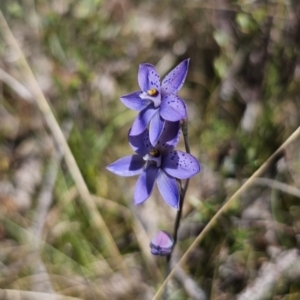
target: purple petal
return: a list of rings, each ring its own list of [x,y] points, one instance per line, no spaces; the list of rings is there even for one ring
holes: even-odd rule
[[[129,143],[133,150],[140,155],[143,156],[149,153],[153,148],[152,144],[150,142],[149,137],[149,133],[147,128],[142,134],[135,136],[130,135],[131,134],[131,130],[129,133],[129,136],[128,137]]]
[[[163,198],[167,204],[174,208],[179,209],[179,194],[178,187],[176,181],[176,179],[170,176],[163,171],[161,171],[157,179],[157,184],[160,192]]]
[[[140,64],[138,74],[138,82],[140,87],[143,92],[147,92],[149,89],[154,88],[158,90],[159,93],[160,91],[160,77],[157,72],[154,66],[146,63],[147,64]]]
[[[161,91],[162,95],[165,95],[173,93],[177,94],[180,89],[182,86],[186,78],[187,73],[189,64],[189,59],[187,59],[178,64],[172,71],[166,75],[162,83],[161,87]]]
[[[148,106],[151,102],[151,100],[146,100],[141,98],[140,96],[142,92],[141,91],[137,91],[123,96],[120,98],[121,102],[130,109],[139,111],[143,109]]]
[[[157,149],[162,153],[165,153],[170,151],[174,149],[174,148],[178,143],[180,136],[180,122],[173,122],[165,121],[164,124],[163,129],[161,134],[157,140],[156,144],[153,146]]]
[[[160,107],[160,114],[163,119],[170,121],[177,121],[188,118],[187,117],[187,113],[186,106],[183,100],[178,96],[174,94],[170,94],[168,95],[163,97]]]
[[[136,155],[130,155],[122,158],[113,163],[106,167],[108,170],[118,175],[127,177],[130,176],[138,175],[142,173],[145,162],[142,156]]]
[[[153,117],[151,120],[149,128],[149,135],[150,141],[152,145],[155,145],[156,141],[161,134],[163,128],[164,122],[164,121],[160,116],[160,114],[158,110],[157,112]]]
[[[179,179],[186,179],[191,177],[200,172],[200,165],[198,161],[195,157],[190,154],[181,151],[177,151],[173,150],[168,153],[169,154],[164,155],[162,163],[162,169],[169,175]]]
[[[148,199],[152,192],[155,180],[156,180],[158,172],[159,172],[159,168],[156,167],[152,165],[149,165],[141,174],[138,179],[135,187],[134,196],[134,203],[136,204],[140,204],[146,200],[147,199]]]
[[[160,231],[156,233],[156,234],[151,240],[150,246],[151,250],[151,252],[153,255],[157,255],[164,256],[169,254],[173,251],[172,250],[174,244],[174,240],[170,233],[169,233],[166,231]]]
[[[154,115],[158,110],[158,109],[153,107],[153,104],[151,104],[146,107],[146,108],[139,112],[139,113],[133,123],[130,133],[130,135],[138,135],[145,131],[146,128],[148,124]]]

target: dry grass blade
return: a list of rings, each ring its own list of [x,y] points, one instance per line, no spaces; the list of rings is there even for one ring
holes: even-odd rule
[[[205,235],[214,225],[218,219],[223,213],[227,211],[227,210],[236,198],[238,197],[244,192],[253,184],[255,179],[261,175],[266,170],[270,163],[279,154],[292,142],[299,137],[300,133],[300,127],[298,127],[288,139],[273,153],[255,173],[240,187],[222,207],[214,216],[194,241],[189,247],[181,258],[172,270],[160,287],[154,296],[152,300],[158,300],[165,287],[167,283],[170,279],[175,274],[176,268],[182,265],[185,261],[190,253],[203,239]]]
[[[33,276],[32,287],[33,291],[45,292],[50,294],[56,294],[55,293],[46,268],[41,257],[40,258],[39,248],[42,232],[48,212],[52,202],[53,198],[53,190],[63,153],[60,151],[55,152],[55,149],[53,153],[44,176],[44,182],[37,200],[37,206],[31,229],[32,234],[30,235],[29,239],[32,243],[32,247],[35,252],[36,258],[35,262],[32,267],[34,268],[34,272],[37,276]],[[65,122],[62,127],[63,127],[67,139],[73,126],[73,122]]]
[[[190,299],[197,300],[207,300],[206,294],[193,278],[187,274],[183,268],[179,267],[177,267],[175,275],[176,279],[181,283]],[[171,261],[171,265],[172,267],[176,265],[179,257],[179,254],[177,250]]]
[[[105,222],[97,208],[85,182],[77,164],[60,127],[32,71],[25,57],[7,23],[3,15],[2,11],[0,11],[0,29],[6,42],[12,49],[17,54],[18,60],[17,62],[24,76],[29,82],[30,89],[41,112],[58,146],[64,154],[64,157],[82,200],[81,204],[86,207],[90,217],[92,226],[102,234],[108,251],[106,252],[116,259],[116,266],[122,266],[126,268],[124,261]]]
[[[161,281],[162,275],[157,265],[157,263],[154,257],[151,253],[149,249],[149,242],[150,238],[147,234],[145,229],[141,223],[138,218],[135,217],[133,212],[128,208],[110,200],[111,199],[107,199],[93,195],[93,197],[95,200],[96,204],[98,204],[104,209],[110,209],[125,215],[126,217],[126,222],[132,223],[132,229],[135,234],[137,242],[139,245],[142,255],[150,270],[153,279],[156,278]]]
[[[30,103],[33,103],[34,101],[34,100],[31,93],[28,91],[26,87],[25,87],[18,81],[2,69],[0,69],[0,80],[9,86],[14,92],[18,94],[21,98]]]
[[[251,6],[251,3],[240,4],[237,6],[232,5],[228,6],[225,6],[219,3],[215,3],[209,4],[198,2],[191,2],[193,3],[188,3],[188,8],[193,9],[199,8],[207,10],[220,11],[237,12],[235,13],[243,12],[249,14],[253,14],[253,6]],[[280,20],[284,20],[287,18],[282,14],[280,14],[276,13],[275,8],[276,10],[276,5],[279,5],[279,1],[276,3],[275,1],[273,6],[270,5],[270,9],[271,11],[266,14],[269,17],[275,18]]]
[[[236,300],[245,300],[249,299],[254,300],[264,299],[271,295],[275,287],[278,282],[282,277],[289,278],[294,281],[297,281],[299,274],[299,268],[300,262],[298,252],[295,248],[284,252],[278,256],[274,262],[268,262],[264,264],[258,277],[241,293],[237,296]]]
[[[285,193],[290,194],[296,197],[300,198],[300,190],[297,188],[281,182],[267,178],[256,178],[253,183],[255,185],[261,186],[265,186],[270,187],[270,188],[279,190]]]
[[[34,292],[17,290],[1,289],[0,290],[0,300],[42,300],[40,299],[47,300],[81,300],[80,298],[58,295],[53,295],[45,293]]]

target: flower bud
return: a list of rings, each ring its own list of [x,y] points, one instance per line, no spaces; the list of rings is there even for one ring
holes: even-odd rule
[[[173,238],[171,234],[165,231],[160,231],[156,233],[156,234],[152,239],[150,244],[151,252],[154,255],[165,256],[169,255],[172,251],[173,246],[174,242]]]

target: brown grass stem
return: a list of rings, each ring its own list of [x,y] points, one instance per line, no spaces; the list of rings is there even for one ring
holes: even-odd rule
[[[300,127],[298,127],[280,147],[273,153],[249,179],[236,191],[220,209],[209,222],[204,228],[201,233],[197,236],[193,243],[192,243],[178,262],[174,267],[160,287],[157,291],[152,300],[158,300],[168,281],[173,277],[177,267],[181,266],[186,260],[193,249],[202,241],[204,237],[212,228],[215,224],[219,217],[228,209],[235,199],[239,197],[244,192],[253,184],[255,179],[261,176],[262,174],[273,160],[275,158],[290,144],[297,138],[299,137],[300,133]]]
[[[29,291],[16,290],[8,289],[0,289],[0,300],[13,300],[17,299],[30,300],[38,300],[42,299],[53,300],[82,300],[82,298],[73,297],[69,296],[58,295],[54,295],[46,293],[37,292]]]
[[[80,195],[81,204],[85,207],[91,220],[91,224],[94,229],[99,231],[100,234],[102,234],[104,242],[107,248],[107,253],[114,257],[116,262],[115,266],[121,266],[127,270],[125,263],[113,238],[106,224],[96,206],[87,186],[85,181],[67,142],[61,129],[53,113],[51,108],[40,87],[20,47],[4,17],[2,12],[0,9],[0,30],[8,46],[14,51],[18,58],[17,63],[20,68],[23,75],[28,81],[31,92],[36,102],[36,103],[42,114],[48,127],[52,134],[58,146],[62,150],[67,165]]]

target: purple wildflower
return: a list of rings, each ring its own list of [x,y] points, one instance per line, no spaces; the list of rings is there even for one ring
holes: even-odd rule
[[[149,133],[147,128],[139,135],[133,136],[129,134],[129,144],[137,154],[126,156],[109,165],[107,169],[116,174],[122,176],[129,176],[140,175],[135,186],[134,197],[135,204],[140,204],[150,197],[153,189],[155,181],[162,196],[166,203],[172,207],[178,209],[179,207],[179,193],[176,179],[186,179],[192,177],[200,171],[200,165],[197,159],[190,154],[180,151],[173,150],[177,144],[179,139],[179,122],[171,122],[165,121],[162,132],[155,145],[152,145],[149,139]]]
[[[160,231],[156,233],[156,234],[152,239],[150,244],[151,252],[154,255],[164,256],[169,255],[172,251],[172,250],[174,243],[173,236],[172,238],[171,234],[166,231]]]
[[[143,133],[150,121],[149,133],[150,137],[150,141],[154,144],[162,131],[164,120],[175,122],[187,118],[187,112],[185,103],[177,94],[184,82],[186,77],[189,63],[189,59],[186,59],[179,64],[169,73],[168,73],[160,84],[160,78],[154,66],[146,63],[139,66],[138,78],[138,82],[141,90],[125,95],[120,98],[124,105],[131,109],[140,111],[135,120],[132,126],[131,135],[138,135]]]

